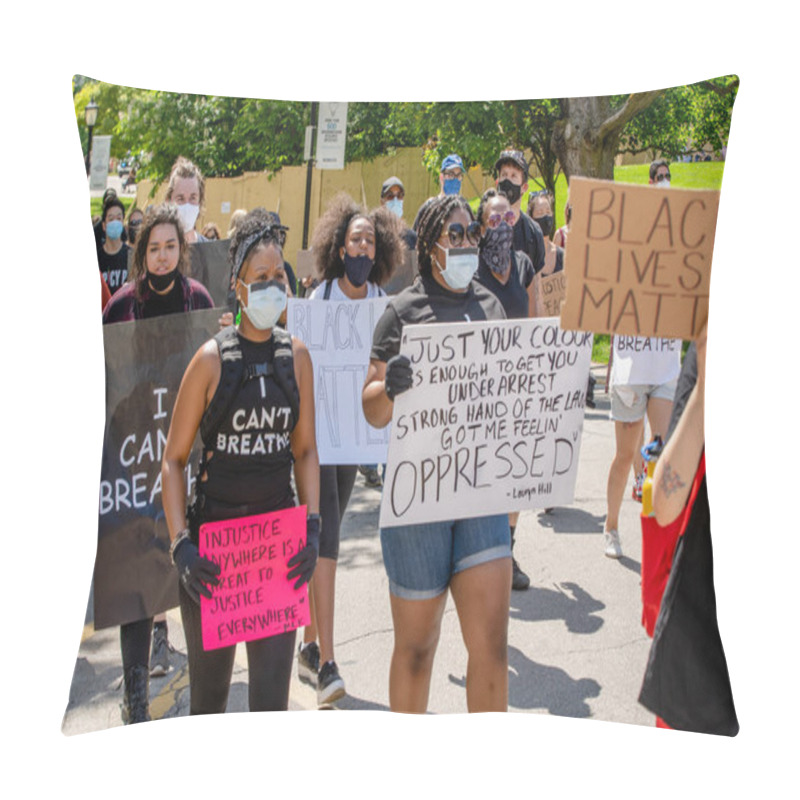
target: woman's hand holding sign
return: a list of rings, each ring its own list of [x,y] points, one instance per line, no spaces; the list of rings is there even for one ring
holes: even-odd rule
[[[187,537],[177,544],[173,551],[173,562],[177,568],[184,588],[192,599],[199,605],[201,594],[210,599],[213,595],[209,586],[215,586],[219,585],[220,568],[218,564],[199,554],[198,547]]]
[[[288,580],[298,579],[293,588],[298,589],[304,584],[309,582],[313,574],[318,559],[321,524],[321,517],[317,514],[310,514],[307,519],[306,546],[297,553],[287,562],[287,566],[294,567],[287,575]]]
[[[395,397],[400,394],[411,388],[413,381],[413,373],[409,358],[403,354],[399,354],[390,358],[386,365],[386,372],[384,381],[386,393],[390,400],[394,401]]]

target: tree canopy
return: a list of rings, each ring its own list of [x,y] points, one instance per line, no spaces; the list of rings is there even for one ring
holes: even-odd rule
[[[423,146],[425,165],[436,173],[445,154],[457,151],[468,166],[479,164],[490,171],[501,149],[512,148],[526,151],[543,187],[554,192],[558,173],[613,177],[613,159],[619,153],[651,152],[675,159],[689,148],[698,149],[709,143],[717,152],[726,143],[738,78],[727,77],[654,92],[604,97],[501,101],[402,103],[349,103],[345,160],[370,160],[408,146]],[[278,171],[282,166],[302,164],[305,130],[311,115],[310,103],[186,94],[135,89],[100,82],[76,75],[73,82],[76,117],[85,151],[86,129],[83,120],[84,108],[92,97],[101,106],[95,134],[112,134],[112,156],[134,155],[140,163],[139,175],[158,182],[166,178],[178,154],[192,159],[207,176],[234,176],[250,171]]]

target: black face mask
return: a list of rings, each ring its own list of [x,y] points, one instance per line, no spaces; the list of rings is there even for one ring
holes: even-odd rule
[[[164,292],[175,280],[178,274],[178,268],[176,267],[171,272],[160,274],[148,273],[148,281],[152,289],[158,293]]]
[[[509,203],[513,206],[518,202],[521,196],[521,186],[514,183],[509,179],[505,179],[498,183],[498,189],[508,196]]]
[[[132,245],[135,242],[136,236],[141,223],[135,224],[129,224],[128,229],[128,235],[129,241]]]
[[[553,230],[554,217],[551,215],[533,218],[536,223],[538,223],[544,236],[549,238],[552,234]]]

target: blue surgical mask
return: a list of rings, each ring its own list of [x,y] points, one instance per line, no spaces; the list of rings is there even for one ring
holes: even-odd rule
[[[442,186],[445,195],[458,195],[460,192],[462,180],[455,178],[445,179]]]
[[[464,289],[468,286],[478,267],[478,248],[444,248],[437,241],[436,245],[445,252],[445,270],[439,268],[441,274],[448,286],[453,289],[460,290]]]
[[[391,211],[398,217],[402,217],[403,213],[403,199],[397,198],[392,198],[385,203],[386,207]]]
[[[120,220],[113,220],[106,223],[105,229],[106,237],[112,240],[116,240],[120,238],[123,231],[123,222]]]

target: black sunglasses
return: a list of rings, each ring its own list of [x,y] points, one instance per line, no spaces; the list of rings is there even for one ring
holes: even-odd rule
[[[667,180],[671,180],[671,176],[669,172],[665,174],[660,174],[656,175],[656,182],[660,183],[661,182],[666,179]]]
[[[461,247],[466,236],[467,241],[473,246],[477,246],[481,237],[481,226],[479,222],[473,220],[466,228],[460,223],[450,223],[447,227],[447,229],[442,231],[442,236],[447,235],[449,242],[452,247]]]

